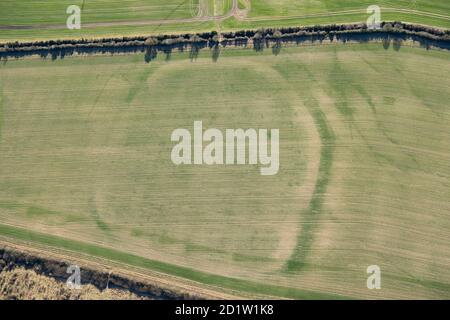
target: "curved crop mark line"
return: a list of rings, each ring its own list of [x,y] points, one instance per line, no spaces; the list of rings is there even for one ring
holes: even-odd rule
[[[307,209],[300,213],[305,215],[305,217],[308,221],[300,226],[300,231],[298,235],[296,245],[284,267],[284,271],[298,271],[304,268],[306,264],[305,261],[312,244],[316,225],[314,223],[323,208],[324,197],[329,183],[331,173],[334,149],[335,145],[335,136],[333,131],[328,125],[325,114],[321,111],[320,106],[316,99],[310,94],[304,102],[306,108],[312,117],[321,142],[320,155],[320,160],[317,178],[312,196]],[[284,79],[287,86],[290,86],[289,81],[280,71],[273,69]],[[315,79],[313,75],[309,74],[311,79]],[[291,87],[295,93],[295,88]],[[304,71],[310,73],[307,69]]]
[[[97,208],[95,196],[93,196],[89,201],[89,205],[90,209],[89,210],[90,217],[92,218],[96,225],[98,229],[102,231],[107,236],[111,237],[111,230],[108,224],[103,220],[98,211]],[[94,189],[94,193],[95,195],[95,191]]]
[[[297,245],[286,264],[286,271],[299,271],[305,267],[305,261],[312,244],[314,236],[314,231],[316,226],[314,223],[318,215],[322,211],[324,199],[329,182],[331,173],[333,158],[335,137],[333,131],[327,124],[326,116],[320,109],[318,102],[312,96],[304,103],[307,107],[312,115],[321,140],[321,145],[319,169],[318,176],[312,197],[309,204],[306,214],[308,222],[302,225],[297,241]]]

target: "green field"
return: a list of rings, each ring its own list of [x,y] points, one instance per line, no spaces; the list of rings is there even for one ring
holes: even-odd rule
[[[343,0],[339,1],[327,0],[308,1],[304,0],[259,0],[250,1],[250,5],[244,0],[239,0],[239,7],[250,9],[249,14],[238,19],[231,17],[217,22],[200,19],[195,20],[195,11],[199,2],[204,6],[203,16],[224,15],[232,6],[232,0],[129,0],[125,1],[77,0],[48,0],[42,1],[24,0],[20,1],[10,0],[1,0],[0,5],[0,41],[90,37],[133,35],[168,33],[174,33],[217,30],[227,30],[248,28],[322,24],[329,23],[365,22],[369,15],[365,12],[368,6],[375,4],[381,6],[381,20],[400,20],[405,22],[425,24],[440,27],[450,28],[450,5],[449,1],[433,0],[383,0],[375,3],[371,0]],[[67,17],[66,10],[69,5],[78,5],[82,10],[82,30],[67,30],[65,26]],[[7,26],[28,26],[28,29],[8,29]]]
[[[2,62],[0,66],[0,235],[82,252],[231,289],[294,298],[340,297],[363,298],[450,298],[450,256],[449,147],[450,55],[445,52],[406,47],[384,50],[380,43],[283,48],[279,56],[242,49],[224,51],[217,62],[213,62],[208,51],[202,51],[196,61],[190,61],[187,53],[174,53],[169,61],[162,56],[146,65],[140,55],[73,57],[53,61],[32,59]],[[194,120],[202,120],[205,128],[280,128],[280,172],[274,176],[261,176],[257,166],[176,166],[170,161],[172,131],[177,128],[192,128]],[[366,289],[366,267],[375,264],[382,269],[382,290],[374,291]]]

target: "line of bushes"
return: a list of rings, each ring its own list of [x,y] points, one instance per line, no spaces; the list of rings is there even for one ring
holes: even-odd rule
[[[219,45],[223,47],[230,46],[245,46],[252,44],[255,50],[261,50],[272,45],[276,49],[280,47],[282,43],[287,42],[322,41],[328,39],[332,41],[368,41],[389,38],[404,40],[410,39],[417,42],[426,47],[436,47],[450,50],[450,30],[444,30],[420,25],[408,24],[400,22],[383,22],[378,30],[370,30],[365,23],[333,25],[320,25],[305,27],[268,28],[253,30],[246,30],[223,33],[219,36],[215,31],[204,33],[191,34],[126,37],[116,38],[57,40],[30,42],[13,42],[0,44],[0,58],[17,58],[30,55],[38,55],[45,58],[50,55],[53,59],[76,53],[80,54],[145,52],[145,58],[147,62],[155,58],[160,51],[169,56],[173,49],[184,50],[189,49],[193,59],[201,49],[207,47],[212,48],[217,53]]]

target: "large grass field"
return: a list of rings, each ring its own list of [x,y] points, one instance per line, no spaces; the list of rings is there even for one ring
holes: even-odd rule
[[[47,0],[43,1],[25,0],[1,0],[0,5],[0,41],[112,36],[191,32],[198,31],[209,31],[214,28],[220,31],[246,28],[269,27],[334,23],[365,22],[369,16],[366,11],[367,7],[375,4],[381,7],[381,19],[386,20],[400,20],[406,22],[425,24],[440,27],[450,28],[450,5],[449,1],[433,0],[384,0],[376,2],[369,0],[342,0],[338,1],[330,0],[237,0],[241,9],[250,9],[248,15],[237,19],[230,17],[219,22],[209,21],[202,19],[195,20],[196,6],[200,3],[203,9],[202,16],[223,15],[231,9],[233,0],[129,0],[125,1],[81,0]],[[82,10],[82,30],[69,30],[65,28],[67,16],[66,10],[69,5],[78,5]],[[13,26],[29,26],[25,29],[7,29]]]
[[[449,185],[450,170],[449,53],[404,47],[400,51],[386,50],[378,43],[284,48],[279,56],[242,49],[224,51],[217,62],[213,62],[208,51],[202,51],[196,61],[190,61],[187,53],[174,53],[169,61],[161,57],[146,65],[141,55],[73,57],[55,61],[35,59],[11,60],[0,65],[0,235],[73,250],[236,290],[295,298],[339,297],[366,298],[449,298],[450,288],[450,218]],[[194,120],[202,120],[204,128],[280,128],[280,172],[273,176],[261,176],[257,166],[176,166],[170,161],[172,131],[177,128],[192,128]],[[375,264],[382,269],[382,290],[368,290],[366,286],[366,267]]]

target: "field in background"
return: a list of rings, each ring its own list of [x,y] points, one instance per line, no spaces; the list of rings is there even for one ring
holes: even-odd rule
[[[80,0],[47,0],[38,2],[30,0],[17,1],[11,0],[1,0],[0,5],[0,41],[111,36],[134,35],[165,33],[178,33],[217,30],[228,30],[248,28],[359,22],[365,22],[368,17],[366,10],[369,5],[375,4],[382,7],[382,20],[395,20],[450,28],[450,2],[435,0],[387,0],[375,2],[371,0],[356,1],[352,0],[335,1],[331,0],[312,1],[298,0],[261,0],[255,1],[237,0],[240,9],[250,9],[249,14],[238,17],[222,17],[220,22],[205,18],[215,15],[224,16],[231,10],[233,0],[153,0],[149,1],[137,0],[120,1]],[[67,17],[66,10],[71,4],[79,5],[82,9],[82,21],[85,25],[79,30],[67,30],[65,26]],[[197,16],[199,2],[202,12]],[[26,28],[18,29],[12,26],[21,26]]]
[[[331,294],[360,298],[448,298],[450,284],[449,185],[449,133],[450,66],[448,53],[403,47],[400,51],[386,50],[379,44],[284,48],[279,56],[240,49],[223,52],[216,64],[205,50],[195,62],[188,61],[187,53],[175,54],[168,61],[163,57],[144,65],[142,55],[75,57],[52,61],[29,59],[1,63],[0,70],[0,229],[5,235],[85,252],[144,267],[152,268],[199,281],[240,290],[291,297],[312,297]],[[203,120],[204,128],[279,128],[281,135],[281,170],[277,176],[261,176],[257,167],[204,166],[176,167],[170,162],[170,133],[177,128],[192,128],[193,120]],[[366,267],[373,264],[380,265],[383,273],[383,290],[374,292],[366,288]]]

